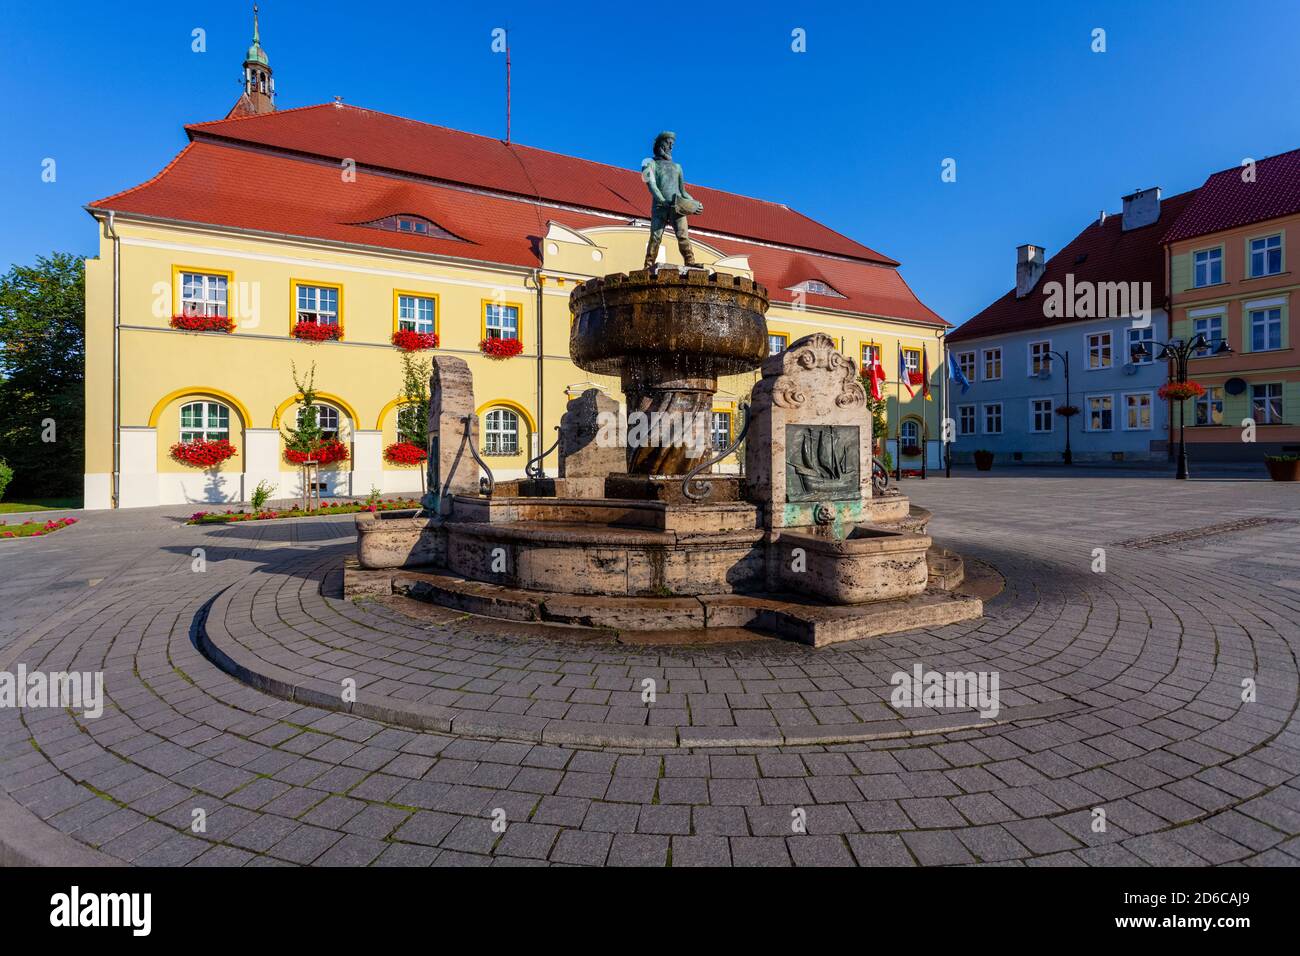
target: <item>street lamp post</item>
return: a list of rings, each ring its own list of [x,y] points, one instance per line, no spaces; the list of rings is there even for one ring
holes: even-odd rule
[[[1053,355],[1062,358],[1064,369],[1065,391],[1065,406],[1070,406],[1070,364],[1068,351],[1064,352],[1049,349],[1047,353],[1049,357]],[[1070,427],[1070,419],[1074,416],[1068,415],[1063,415],[1065,422],[1065,447],[1063,457],[1064,465],[1072,465],[1072,457]]]
[[[1174,367],[1173,383],[1182,385],[1188,382],[1188,362],[1193,353],[1210,349],[1210,342],[1203,333],[1198,333],[1189,340],[1175,340],[1169,343],[1151,342],[1161,348],[1155,359],[1173,361]],[[1179,446],[1176,479],[1185,480],[1189,477],[1187,449],[1185,438],[1185,397],[1179,401]],[[1145,343],[1139,343],[1132,348],[1131,357],[1135,362],[1140,359],[1151,357],[1152,353]],[[1233,351],[1228,345],[1226,340],[1221,339],[1211,354],[1218,356],[1229,354]]]

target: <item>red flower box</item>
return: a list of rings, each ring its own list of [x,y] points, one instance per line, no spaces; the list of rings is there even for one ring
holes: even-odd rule
[[[300,321],[295,326],[292,333],[293,337],[306,341],[315,342],[334,340],[341,340],[343,336],[341,327],[337,325],[312,322]]]
[[[226,439],[212,441],[200,439],[186,442],[179,442],[170,447],[170,457],[179,463],[192,467],[206,469],[215,467],[237,454],[235,447]]]
[[[424,448],[409,442],[397,442],[387,446],[384,451],[384,459],[391,464],[402,465],[418,465],[427,460],[428,455]]]
[[[346,445],[338,440],[324,442],[313,451],[305,451],[289,448],[285,448],[284,457],[287,462],[300,465],[307,461],[312,460],[320,464],[329,464],[348,460],[350,456]]]
[[[1182,382],[1169,382],[1159,388],[1158,394],[1161,399],[1172,401],[1184,401],[1190,398],[1198,398],[1205,395],[1205,387],[1194,381]]]
[[[439,344],[439,336],[435,333],[424,333],[408,330],[399,330],[393,334],[391,341],[393,345],[405,352],[413,352],[437,348]]]
[[[487,357],[495,359],[506,359],[521,354],[523,347],[522,341],[516,338],[487,338],[480,341],[479,346],[480,351]]]
[[[171,327],[177,330],[195,332],[213,332],[232,333],[236,325],[229,317],[210,315],[174,315],[170,321]]]

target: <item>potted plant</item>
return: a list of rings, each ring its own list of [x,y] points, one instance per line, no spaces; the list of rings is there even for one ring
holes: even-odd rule
[[[1293,482],[1300,480],[1300,455],[1292,454],[1281,454],[1279,455],[1265,455],[1265,464],[1270,476],[1271,480]]]
[[[171,446],[170,457],[179,463],[191,467],[203,469],[214,468],[237,454],[235,447],[226,439],[211,440],[201,439],[195,439],[176,443]]]
[[[405,441],[400,441],[388,445],[384,450],[384,459],[391,464],[402,466],[408,466],[419,465],[426,461],[428,456],[426,450],[418,445]]]
[[[1069,418],[1078,414],[1080,410],[1078,406],[1064,404],[1055,408],[1055,413],[1065,418]]]
[[[391,340],[393,345],[405,352],[413,352],[437,348],[439,344],[439,336],[435,333],[423,333],[416,331],[403,329],[394,333]]]
[[[906,457],[915,457],[921,455],[921,447],[916,444],[905,444],[902,449],[902,454]]]
[[[309,321],[299,321],[294,327],[292,334],[295,338],[310,342],[336,341],[343,339],[342,328],[335,324],[320,323]]]
[[[521,354],[523,347],[522,341],[516,338],[485,338],[479,342],[479,349],[485,356],[495,359],[506,359]]]
[[[236,324],[226,316],[189,314],[173,315],[170,321],[171,328],[183,331],[196,332],[209,332],[232,333]]]
[[[989,450],[981,449],[973,452],[975,464],[978,470],[983,471],[987,471],[991,470],[995,453]]]
[[[1205,395],[1205,388],[1194,380],[1184,382],[1169,382],[1159,388],[1157,393],[1162,400],[1181,402],[1190,399],[1198,398]]]

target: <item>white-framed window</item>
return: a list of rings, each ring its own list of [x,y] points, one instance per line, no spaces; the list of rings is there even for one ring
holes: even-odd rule
[[[226,275],[189,272],[182,272],[180,276],[181,282],[181,314],[188,316],[207,316],[226,317],[228,305],[228,279]]]
[[[1253,239],[1249,241],[1250,263],[1250,277],[1254,278],[1278,274],[1282,272],[1282,238],[1281,234]]]
[[[338,409],[329,405],[316,403],[313,407],[316,411],[316,418],[317,424],[321,431],[323,439],[332,441],[340,438],[340,414]],[[302,426],[303,416],[306,411],[305,407],[299,406],[297,414],[298,427]]]
[[[775,355],[785,351],[787,343],[787,336],[783,334],[769,333],[768,337],[769,355]]]
[[[882,345],[871,343],[866,343],[861,345],[860,349],[861,353],[861,370],[868,370],[872,368],[876,362],[880,362],[883,369],[883,360]]]
[[[230,438],[230,411],[228,407],[215,401],[195,401],[184,404],[180,410],[180,441],[185,442],[200,440],[213,441]]]
[[[1193,279],[1195,287],[1199,287],[1223,283],[1223,250],[1219,247],[1193,252],[1194,275]]]
[[[1124,412],[1124,430],[1151,431],[1152,392],[1137,392],[1123,394]]]
[[[904,365],[909,372],[919,372],[921,368],[921,354],[920,350],[905,348],[903,350]]]
[[[1087,355],[1087,370],[1110,369],[1113,365],[1112,332],[1107,331],[1086,335]]]
[[[399,330],[430,334],[436,330],[436,299],[431,297],[401,294],[398,297],[398,322]]]
[[[1282,349],[1282,323],[1280,306],[1271,308],[1255,309],[1249,311],[1248,318],[1251,340],[1251,351],[1255,352]]]
[[[492,303],[485,303],[485,325],[487,338],[512,339],[517,339],[519,331],[519,307],[514,305]]]
[[[1284,422],[1283,411],[1283,385],[1279,383],[1267,383],[1265,384],[1252,384],[1251,389],[1252,413],[1254,421],[1258,424],[1280,424]]]
[[[1212,425],[1221,425],[1223,421],[1224,391],[1221,386],[1206,386],[1205,395],[1194,398],[1193,413],[1193,424],[1197,426]]]
[[[420,422],[419,408],[414,405],[403,405],[398,410],[396,422],[397,426],[397,437],[399,442],[407,442],[424,448],[427,443],[427,422]]]
[[[714,411],[711,416],[710,431],[712,446],[715,452],[720,452],[731,443],[731,433],[732,417],[730,412],[720,411]]]
[[[1218,347],[1223,337],[1223,322],[1224,318],[1222,314],[1194,317],[1192,321],[1193,330],[1192,334],[1193,340],[1198,334],[1203,335],[1209,345],[1195,350],[1192,357],[1205,357],[1213,354],[1214,349]]]
[[[485,418],[484,454],[505,456],[518,454],[520,449],[520,416],[512,410],[504,408],[494,408],[487,412]]]
[[[973,435],[977,433],[977,410],[974,404],[958,406],[958,435]],[[971,355],[973,361],[974,353],[967,353]]]
[[[984,422],[984,434],[1001,434],[1003,425],[1003,407],[1001,402],[983,404]]]
[[[1050,340],[1029,342],[1028,349],[1028,376],[1038,376],[1041,372],[1050,370],[1051,358],[1050,354],[1051,344]]]
[[[998,347],[983,349],[983,380],[1000,380],[1002,376],[1002,349]]]
[[[901,443],[903,448],[914,446],[919,448],[921,445],[921,430],[920,423],[915,419],[904,419],[901,425]]]
[[[1030,399],[1031,430],[1036,433],[1050,433],[1053,429],[1053,403],[1051,399]]]
[[[957,353],[957,364],[959,369],[969,382],[973,383],[978,380],[976,352],[972,351],[966,351]]]
[[[1108,431],[1113,430],[1113,395],[1099,395],[1087,398],[1087,430],[1091,432]]]
[[[338,325],[339,320],[338,305],[339,290],[333,287],[298,284],[296,288],[297,296],[297,321],[326,325]]]
[[[1154,343],[1154,327],[1149,324],[1145,327],[1131,327],[1126,330],[1127,357],[1128,361],[1135,365],[1145,365],[1153,362],[1155,350]],[[1140,346],[1145,346],[1145,353],[1134,358],[1133,351]]]

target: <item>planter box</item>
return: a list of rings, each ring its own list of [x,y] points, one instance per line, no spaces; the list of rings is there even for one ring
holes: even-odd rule
[[[909,532],[895,532],[867,525],[855,525],[843,541],[805,531],[783,531],[779,536],[775,552],[782,586],[797,592],[814,595],[836,605],[854,604],[907,597],[924,592],[928,581],[927,552],[932,543],[930,536]],[[806,566],[798,572],[793,551],[801,548]]]
[[[360,567],[367,570],[405,567],[441,563],[445,557],[445,537],[441,530],[441,523],[414,510],[381,512],[363,512],[356,515],[355,523],[358,536],[357,556]]]
[[[983,455],[976,452],[974,459],[977,469],[983,471],[987,471],[991,470],[994,456],[991,454]]]
[[[1292,461],[1270,461],[1266,460],[1265,464],[1270,476],[1273,481],[1287,481],[1292,482],[1300,480],[1300,460]]]

